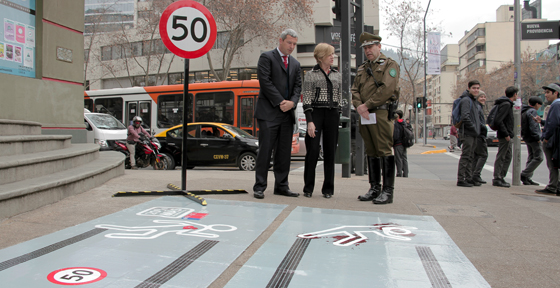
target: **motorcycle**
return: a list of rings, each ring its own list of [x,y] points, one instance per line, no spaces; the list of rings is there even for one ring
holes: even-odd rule
[[[141,168],[145,168],[151,165],[154,170],[167,170],[170,165],[171,161],[168,156],[159,152],[161,145],[158,139],[154,137],[148,137],[142,133],[140,133],[140,141],[136,145],[135,157],[136,167]],[[130,153],[128,149],[126,141],[115,141],[115,150],[122,153],[126,156],[125,163],[125,169],[131,169],[130,158]]]

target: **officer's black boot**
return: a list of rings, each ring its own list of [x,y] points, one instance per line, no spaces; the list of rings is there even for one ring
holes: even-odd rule
[[[393,202],[393,197],[395,177],[395,160],[393,155],[389,156],[384,156],[383,163],[383,188],[381,194],[373,200],[373,204],[387,204]]]
[[[381,169],[382,163],[381,165],[382,159],[379,157],[369,157],[369,155],[367,159],[368,165],[368,169],[369,171],[368,175],[370,186],[370,188],[366,194],[358,197],[359,201],[371,201],[379,195],[381,191]]]

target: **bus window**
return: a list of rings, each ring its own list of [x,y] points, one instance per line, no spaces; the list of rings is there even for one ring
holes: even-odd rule
[[[157,101],[158,105],[157,128],[169,128],[183,123],[182,119],[183,115],[183,94],[176,94],[174,95],[162,95],[158,96]],[[192,101],[193,95],[188,93],[188,99],[187,108],[189,112],[187,123],[191,123],[193,119],[192,118]]]
[[[127,109],[127,126],[132,124],[132,120],[135,116],[139,116],[143,119],[142,126],[146,129],[151,129],[151,101],[126,101]]]
[[[151,122],[152,118],[151,117],[151,101],[139,101],[139,115],[143,120],[143,125],[147,126],[148,127],[152,127]]]
[[[195,110],[197,114],[194,121],[207,122],[217,122],[233,124],[234,104],[234,96],[233,92],[216,92],[212,93],[198,93],[196,96],[196,103]]]
[[[84,108],[90,111],[91,112],[93,112],[93,100],[91,99],[84,99]]]
[[[103,113],[111,115],[117,119],[121,121],[123,120],[122,114],[123,106],[123,100],[120,96],[115,98],[110,98],[96,99],[95,102],[95,111],[91,110],[90,111],[92,112]]]

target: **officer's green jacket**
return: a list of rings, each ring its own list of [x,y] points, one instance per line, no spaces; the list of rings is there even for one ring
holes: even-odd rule
[[[362,104],[365,103],[368,109],[373,109],[387,103],[390,100],[393,95],[398,95],[398,87],[400,71],[400,68],[396,61],[386,57],[382,52],[376,61],[372,61],[368,60],[358,67],[357,73],[351,89],[352,97],[352,103],[356,108]],[[375,81],[367,72],[367,67],[371,68]]]

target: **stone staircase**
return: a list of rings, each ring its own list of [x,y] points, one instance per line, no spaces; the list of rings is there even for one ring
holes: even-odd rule
[[[99,152],[99,144],[71,144],[71,136],[61,135],[41,135],[41,124],[36,122],[0,119],[0,220],[56,202],[64,198],[87,191],[98,186],[115,177],[124,174],[124,154],[117,152],[109,151]]]

